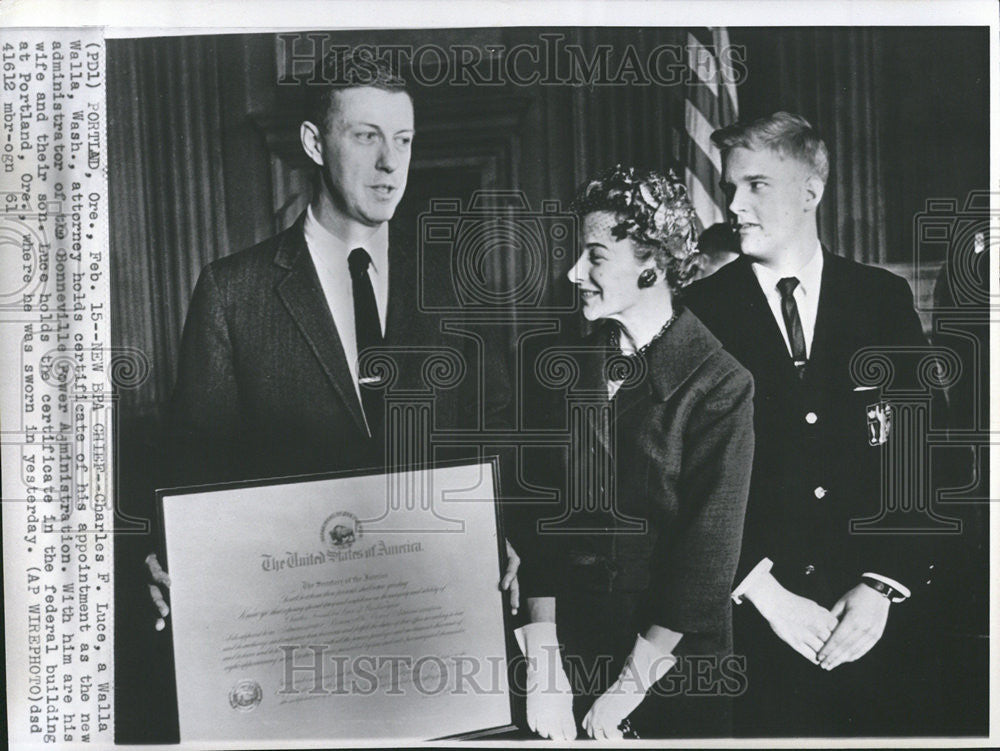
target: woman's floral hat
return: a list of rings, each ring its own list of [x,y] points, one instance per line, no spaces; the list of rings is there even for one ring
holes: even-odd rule
[[[630,238],[638,244],[662,249],[673,263],[664,263],[677,286],[683,286],[694,271],[691,257],[697,252],[696,233],[696,217],[685,186],[678,178],[673,170],[668,170],[665,175],[652,171],[640,171],[619,164],[601,173],[583,185],[571,205],[571,210],[581,217],[596,211],[612,211],[620,220],[611,229],[612,235],[619,240]]]

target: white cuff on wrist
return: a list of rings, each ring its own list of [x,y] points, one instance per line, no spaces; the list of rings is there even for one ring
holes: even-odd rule
[[[534,644],[543,644],[558,645],[558,641],[556,633],[556,623],[548,621],[541,621],[526,624],[514,631],[514,635],[523,655],[527,655],[529,643]]]
[[[665,653],[656,648],[652,643],[640,635],[637,635],[636,643],[623,671],[623,675],[628,670],[630,664],[635,672],[635,678],[646,692],[676,664],[677,660],[670,652]]]
[[[731,595],[732,600],[737,604],[743,604],[743,596],[746,592],[758,578],[770,572],[773,567],[773,563],[770,558],[765,557],[752,569],[734,590]]]
[[[906,587],[894,579],[870,572],[862,573],[862,578],[869,578],[883,583],[888,585],[900,593],[901,596],[905,599],[911,596],[911,591]]]

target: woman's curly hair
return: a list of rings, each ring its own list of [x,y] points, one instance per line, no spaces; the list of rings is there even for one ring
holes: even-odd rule
[[[652,171],[640,171],[619,164],[602,172],[582,185],[569,209],[581,218],[593,212],[606,211],[616,214],[619,222],[611,228],[612,234],[618,241],[628,237],[634,241],[636,257],[641,262],[652,257],[657,267],[665,276],[672,292],[676,293],[692,280],[698,270],[695,214],[685,186],[671,169],[665,175]]]

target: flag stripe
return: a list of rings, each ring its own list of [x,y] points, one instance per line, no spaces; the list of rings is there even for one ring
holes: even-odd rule
[[[719,185],[721,174],[721,156],[709,138],[715,130],[736,121],[738,114],[737,96],[733,70],[729,66],[731,52],[728,31],[722,27],[704,27],[688,30],[687,63],[693,74],[686,88],[685,113],[685,129],[688,137],[686,179],[689,194],[703,228],[723,220],[726,213],[725,198]]]
[[[688,66],[712,92],[712,96],[717,96],[718,86],[718,80],[717,61],[710,46],[705,46],[695,37],[689,34],[688,39],[687,60]]]
[[[715,199],[721,191],[719,184],[721,176],[721,172],[717,170],[711,160],[699,146],[693,145],[689,152],[689,167],[694,173],[696,178],[701,184],[704,190]]]
[[[688,93],[686,104],[695,107],[711,128],[708,135],[720,126],[716,125],[721,122],[721,116],[718,97],[714,95],[709,88],[701,84],[693,84],[688,86]]]
[[[704,114],[689,101],[685,103],[685,112],[686,128],[695,148],[706,158],[710,161],[716,175],[720,175],[722,170],[720,156],[718,151],[711,142],[711,135],[717,128],[705,118]]]
[[[692,196],[701,194],[708,198],[709,204],[694,204],[697,212],[705,228],[717,221],[721,221],[725,214],[718,197],[721,192],[718,187],[719,175],[709,159],[699,147],[693,146],[689,153],[689,175],[688,186],[689,192]]]
[[[713,44],[714,40],[714,30],[710,27],[694,27],[688,29],[688,33],[689,37],[693,37],[695,41],[703,46],[707,47]]]
[[[700,222],[702,231],[715,224],[723,221],[723,216],[713,197],[706,192],[700,180],[688,170],[687,175],[691,188],[689,192],[691,201]]]
[[[728,32],[724,27],[713,28],[713,41],[716,54],[720,59],[719,66],[722,86],[721,90],[724,94],[720,99],[720,109],[721,121],[723,125],[730,124],[738,119],[737,97],[735,73],[728,64],[730,57],[721,55],[721,51],[731,47]]]

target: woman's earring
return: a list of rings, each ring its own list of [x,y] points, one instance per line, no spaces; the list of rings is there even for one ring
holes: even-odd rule
[[[640,289],[648,288],[654,285],[657,280],[657,273],[652,269],[646,269],[639,275],[637,284]]]

